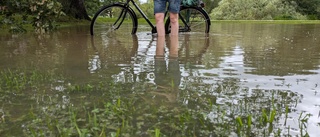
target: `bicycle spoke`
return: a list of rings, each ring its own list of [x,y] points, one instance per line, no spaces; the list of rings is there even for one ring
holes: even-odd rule
[[[199,32],[199,31],[203,33],[205,31],[206,27],[206,21],[205,23],[204,18],[202,14],[196,10],[192,9],[187,9],[185,10],[184,10],[181,11],[181,14],[185,15],[183,16],[187,22],[187,24],[192,32]],[[184,25],[183,23],[180,24]]]
[[[134,18],[131,12],[130,12],[120,5],[111,5],[106,7],[105,7],[98,11],[93,20],[93,22],[91,25],[91,33],[95,35],[99,35],[108,36],[109,33],[115,33],[119,35],[131,35],[131,34],[133,30],[134,22]]]

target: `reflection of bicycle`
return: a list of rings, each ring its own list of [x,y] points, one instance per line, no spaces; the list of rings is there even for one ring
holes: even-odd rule
[[[118,66],[118,64],[116,63],[129,64],[136,61],[132,60],[133,59],[139,58],[136,60],[141,62],[141,57],[146,58],[154,53],[153,48],[155,40],[153,35],[149,36],[147,34],[143,34],[140,36],[144,39],[139,40],[138,35],[131,35],[131,37],[91,37],[91,44],[94,50],[97,55],[91,55],[95,59],[91,59],[100,62],[98,63],[93,63],[100,66],[92,66],[96,69],[101,70],[109,68],[105,66]],[[198,65],[203,64],[203,57],[207,51],[210,45],[210,40],[207,36],[203,36],[187,34],[179,35],[179,41],[178,59],[179,63],[184,64],[196,64]],[[145,36],[151,37],[149,41],[145,41]],[[169,39],[166,38],[166,45],[169,45],[170,43]],[[142,59],[143,60],[147,59]]]
[[[182,42],[180,46],[178,54],[179,56],[179,62],[185,64],[189,63],[198,64],[198,65],[203,63],[202,60],[203,60],[203,56],[207,51],[208,48],[210,44],[210,40],[207,36],[203,37],[200,37],[188,34],[186,34],[181,37],[180,38]]]
[[[135,11],[129,6],[130,1],[135,8],[142,16],[152,29],[152,33],[156,33],[156,27],[151,22],[146,15],[136,3],[132,0],[126,0],[125,3],[118,2],[113,4],[102,7],[99,11],[97,11],[92,20],[90,27],[91,35],[97,34],[101,34],[105,35],[111,32],[115,33],[130,34],[135,34],[137,30],[138,26],[138,18]],[[211,22],[210,24],[210,19],[207,12],[200,6],[193,6],[191,7],[181,6],[179,16],[179,32],[200,32],[209,33]],[[170,18],[167,18],[165,25],[165,30],[167,34],[170,33]]]

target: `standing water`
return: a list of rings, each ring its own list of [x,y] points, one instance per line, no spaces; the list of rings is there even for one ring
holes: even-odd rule
[[[53,33],[43,35],[27,34],[0,35],[0,136],[126,136],[284,136],[288,135],[297,136],[308,135],[314,137],[319,136],[320,116],[320,46],[320,25],[228,23],[213,23],[209,37],[199,34],[180,34],[178,57],[173,59],[169,57],[170,37],[166,37],[164,56],[156,56],[157,37],[150,35],[146,32],[139,32],[135,35],[105,35],[89,36],[88,27],[79,27],[65,28]]]

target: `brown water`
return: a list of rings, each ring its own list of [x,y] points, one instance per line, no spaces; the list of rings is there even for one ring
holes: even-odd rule
[[[29,113],[30,108],[37,106],[45,110],[51,102],[60,106],[77,104],[79,98],[85,98],[86,102],[96,102],[97,97],[91,98],[89,94],[73,95],[65,95],[64,90],[68,84],[85,84],[89,81],[112,81],[116,83],[132,83],[132,89],[141,86],[147,87],[153,85],[160,87],[169,87],[173,85],[180,90],[187,90],[192,89],[199,92],[197,98],[185,96],[174,105],[188,105],[195,110],[202,106],[198,105],[196,99],[201,99],[204,92],[214,97],[212,110],[205,114],[208,119],[215,123],[218,114],[217,107],[224,108],[226,114],[244,115],[244,113],[252,113],[263,108],[270,108],[274,104],[284,109],[288,105],[289,111],[286,121],[284,113],[278,117],[277,127],[283,128],[284,132],[288,132],[286,127],[290,126],[290,135],[299,135],[299,117],[311,114],[308,120],[308,125],[306,131],[311,136],[319,136],[320,114],[320,67],[320,25],[270,24],[226,23],[213,23],[210,34],[207,38],[202,34],[180,34],[179,39],[179,58],[171,60],[168,56],[169,49],[165,48],[165,55],[161,60],[155,59],[157,38],[145,32],[139,32],[134,36],[127,35],[115,36],[97,36],[91,37],[87,26],[67,28],[46,35],[24,34],[4,35],[0,37],[0,71],[15,70],[20,69],[28,71],[41,70],[65,77],[68,80],[54,81],[50,87],[38,87],[34,90],[22,95],[0,88],[0,115],[6,118],[0,123],[2,128],[15,129],[26,126],[26,120],[22,120],[25,114]],[[169,94],[155,93],[149,99],[162,102],[174,102],[183,94],[178,91]],[[157,92],[146,88],[140,88],[149,90],[144,92]],[[2,132],[8,134],[8,130],[0,131],[0,137]],[[57,98],[58,101],[52,101],[51,98]],[[250,108],[243,108],[244,103]]]

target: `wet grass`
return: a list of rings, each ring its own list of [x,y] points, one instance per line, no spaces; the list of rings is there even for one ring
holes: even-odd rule
[[[228,100],[234,100],[237,95],[248,91],[239,87],[233,79],[227,79],[223,82],[217,83],[218,87],[211,91],[213,85],[204,85],[192,83],[190,88],[186,88],[177,92],[169,90],[164,91],[163,94],[169,95],[174,94],[179,94],[172,103],[161,95],[155,94],[153,92],[161,92],[154,85],[150,85],[143,83],[116,83],[99,79],[93,79],[81,84],[50,72],[35,70],[14,70],[8,69],[0,72],[1,78],[0,77],[1,111],[0,134],[6,136],[13,136],[22,134],[26,136],[77,136],[81,137],[88,136],[109,136],[113,137],[126,136],[150,136],[154,137],[177,136],[227,136],[231,135],[244,136],[282,136],[290,134],[290,127],[286,127],[288,131],[285,133],[283,127],[278,126],[280,119],[286,119],[290,111],[288,105],[282,108],[283,104],[289,104],[294,101],[295,95],[289,92],[273,90],[270,91],[258,90],[253,91],[258,95],[246,96],[243,99],[237,98],[239,103],[235,104],[228,102],[222,104],[217,102],[216,98],[220,98],[224,97]],[[301,137],[309,134],[306,133],[308,118],[311,116],[302,112],[299,118],[299,129]],[[24,107],[23,111],[18,114],[13,114],[16,106],[12,104],[17,104]],[[271,96],[260,96],[260,93],[269,94]],[[63,87],[59,91],[54,87]],[[198,86],[191,88],[193,84]],[[266,106],[266,102],[272,102]],[[16,101],[22,98],[21,102]],[[26,101],[30,102],[25,105]],[[166,89],[173,89],[169,87]]]
[[[36,88],[40,88],[42,84],[47,84],[49,81],[50,83],[52,82],[56,79],[53,78],[55,77],[53,73],[49,72],[43,72],[35,70],[30,70],[32,71],[26,70],[18,70],[6,69],[8,70],[1,71],[0,74],[1,79],[0,84],[1,85],[0,90],[3,92],[12,92],[16,91],[17,93],[21,93],[26,90]]]

